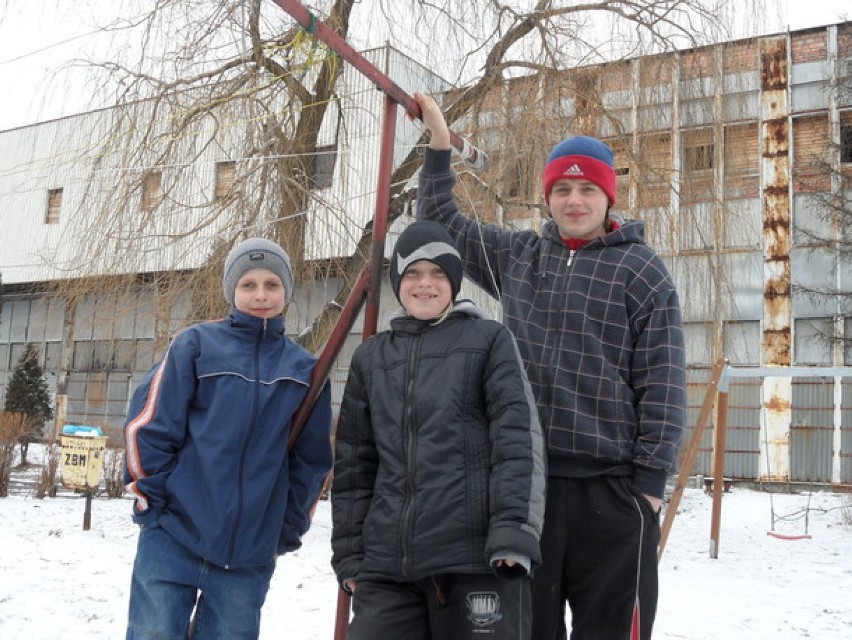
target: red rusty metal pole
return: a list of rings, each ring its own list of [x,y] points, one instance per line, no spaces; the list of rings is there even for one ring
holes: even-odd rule
[[[300,433],[323,385],[366,297],[366,305],[363,334],[365,340],[376,332],[380,299],[381,276],[390,205],[390,178],[392,171],[393,150],[396,127],[396,104],[387,96],[384,105],[380,158],[377,181],[377,194],[374,215],[370,258],[351,293],[314,368],[309,391],[293,418],[289,440],[290,447],[294,444]],[[345,640],[349,614],[349,595],[339,588],[335,634],[335,640]]]
[[[422,114],[417,102],[374,65],[313,14],[299,0],[273,0],[277,5],[289,14],[309,33],[314,35],[373,82],[386,96],[376,210],[374,221],[372,251],[370,262],[352,292],[315,368],[308,394],[294,417],[289,439],[290,446],[295,442],[340,350],[343,341],[361,308],[363,294],[367,296],[367,309],[365,313],[365,338],[368,337],[368,321],[374,322],[377,317],[385,236],[387,230],[392,156],[395,131],[395,103],[400,104],[412,115],[420,119]],[[487,164],[487,155],[450,130],[451,143],[465,162],[475,170],[483,170]],[[384,209],[380,216],[379,206]]]
[[[310,411],[313,407],[328,377],[345,339],[363,305],[367,290],[371,286],[370,277],[370,267],[369,263],[361,272],[321,353],[314,368],[308,392],[293,417],[288,442],[288,449],[292,447],[298,438]]]
[[[375,334],[377,327],[385,240],[388,227],[393,150],[396,125],[396,105],[390,98],[385,98],[382,136],[370,258],[349,296],[314,369],[308,393],[293,418],[288,444],[292,447],[297,439],[338,355],[344,341],[366,299],[363,338],[366,339]],[[350,596],[339,588],[334,640],[345,640],[350,606]]]
[[[366,339],[376,333],[381,287],[381,277],[385,243],[388,226],[391,191],[391,178],[393,170],[393,155],[396,131],[396,105],[390,96],[386,95],[383,106],[382,133],[377,181],[375,210],[373,220],[370,282],[375,284],[367,292],[363,337]]]
[[[371,269],[370,281],[377,285],[368,289],[367,296],[367,305],[365,311],[363,334],[365,340],[376,333],[380,296],[381,274],[386,233],[388,226],[390,195],[390,182],[396,126],[396,105],[390,97],[386,96],[384,103],[382,136],[376,200],[370,265]],[[337,601],[334,640],[346,640],[350,609],[350,595],[339,587]]]
[[[378,173],[370,258],[351,292],[314,369],[308,393],[293,418],[288,444],[292,446],[296,441],[319,394],[366,297],[366,304],[363,337],[368,338],[376,332],[380,297],[385,240],[388,227],[393,150],[396,130],[396,105],[387,97],[384,104],[383,125]]]

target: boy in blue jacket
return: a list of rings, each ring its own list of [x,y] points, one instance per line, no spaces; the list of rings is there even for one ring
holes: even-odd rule
[[[329,386],[324,387],[292,451],[287,449],[291,420],[308,389],[316,357],[285,337],[283,310],[294,286],[289,257],[275,242],[254,237],[237,244],[226,258],[223,277],[224,295],[233,308],[226,319],[194,325],[177,334],[162,360],[148,373],[133,395],[126,423],[126,488],[135,498],[134,521],[141,525],[130,593],[127,640],[186,637],[195,606],[194,638],[257,638],[262,608],[278,555],[297,549],[310,523],[310,512],[332,463],[330,440],[331,414]]]

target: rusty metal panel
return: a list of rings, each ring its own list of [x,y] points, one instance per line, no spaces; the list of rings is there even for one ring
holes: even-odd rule
[[[737,381],[729,385],[725,463],[725,476],[737,479],[755,480],[759,477],[760,443],[761,380],[756,378]],[[684,434],[684,447],[690,440],[702,405],[706,396],[710,370],[696,370],[687,371],[687,424]],[[715,437],[715,421],[712,414],[705,427],[692,473],[706,476],[712,473],[713,446]]]
[[[761,171],[763,179],[764,300],[763,364],[789,366],[791,351],[790,347],[792,310],[790,292],[790,233],[791,221],[789,187],[789,169],[790,140],[787,93],[789,80],[788,69],[787,36],[760,40],[761,103],[760,107],[761,127]]]
[[[840,461],[840,476],[839,481],[843,484],[852,484],[852,380],[847,378],[842,381],[841,394],[840,421],[841,436]]]
[[[788,43],[786,35],[773,38],[768,38],[760,40],[761,48],[760,54],[761,82],[761,87],[764,92],[770,91],[785,90],[787,86],[789,76],[787,50]]]
[[[738,380],[729,386],[725,462],[725,476],[736,479],[756,480],[759,476],[761,391],[762,385],[760,378]]]
[[[790,453],[791,459],[790,480],[794,482],[831,482],[834,422],[834,378],[794,378],[792,388],[792,415]]]

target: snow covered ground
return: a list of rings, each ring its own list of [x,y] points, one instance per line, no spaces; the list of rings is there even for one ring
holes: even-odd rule
[[[832,493],[768,494],[735,487],[723,499],[718,559],[708,557],[712,499],[700,489],[686,489],[661,561],[661,592],[655,634],[656,640],[789,640],[807,638],[826,640],[852,638],[852,496]],[[93,498],[90,530],[83,531],[85,497],[67,495],[41,500],[17,495],[0,499],[0,638],[37,640],[114,639],[123,637],[130,575],[138,530],[130,518],[130,500]],[[263,612],[261,639],[332,640],[338,590],[330,566],[330,503],[321,501],[313,525],[300,550],[281,559]],[[776,524],[776,532],[797,535],[805,533],[805,513],[810,539],[784,540],[767,535],[772,523],[772,502],[778,516],[792,516]]]

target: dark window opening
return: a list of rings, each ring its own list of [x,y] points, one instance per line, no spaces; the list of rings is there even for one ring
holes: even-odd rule
[[[313,185],[315,189],[321,189],[330,187],[332,185],[337,156],[337,150],[336,146],[332,145],[318,148],[313,157]]]
[[[216,163],[214,197],[217,202],[221,202],[230,196],[233,190],[236,176],[236,163],[233,161],[224,161]]]
[[[48,190],[48,197],[47,208],[45,216],[45,224],[55,224],[59,223],[61,210],[63,190],[62,188]]]

